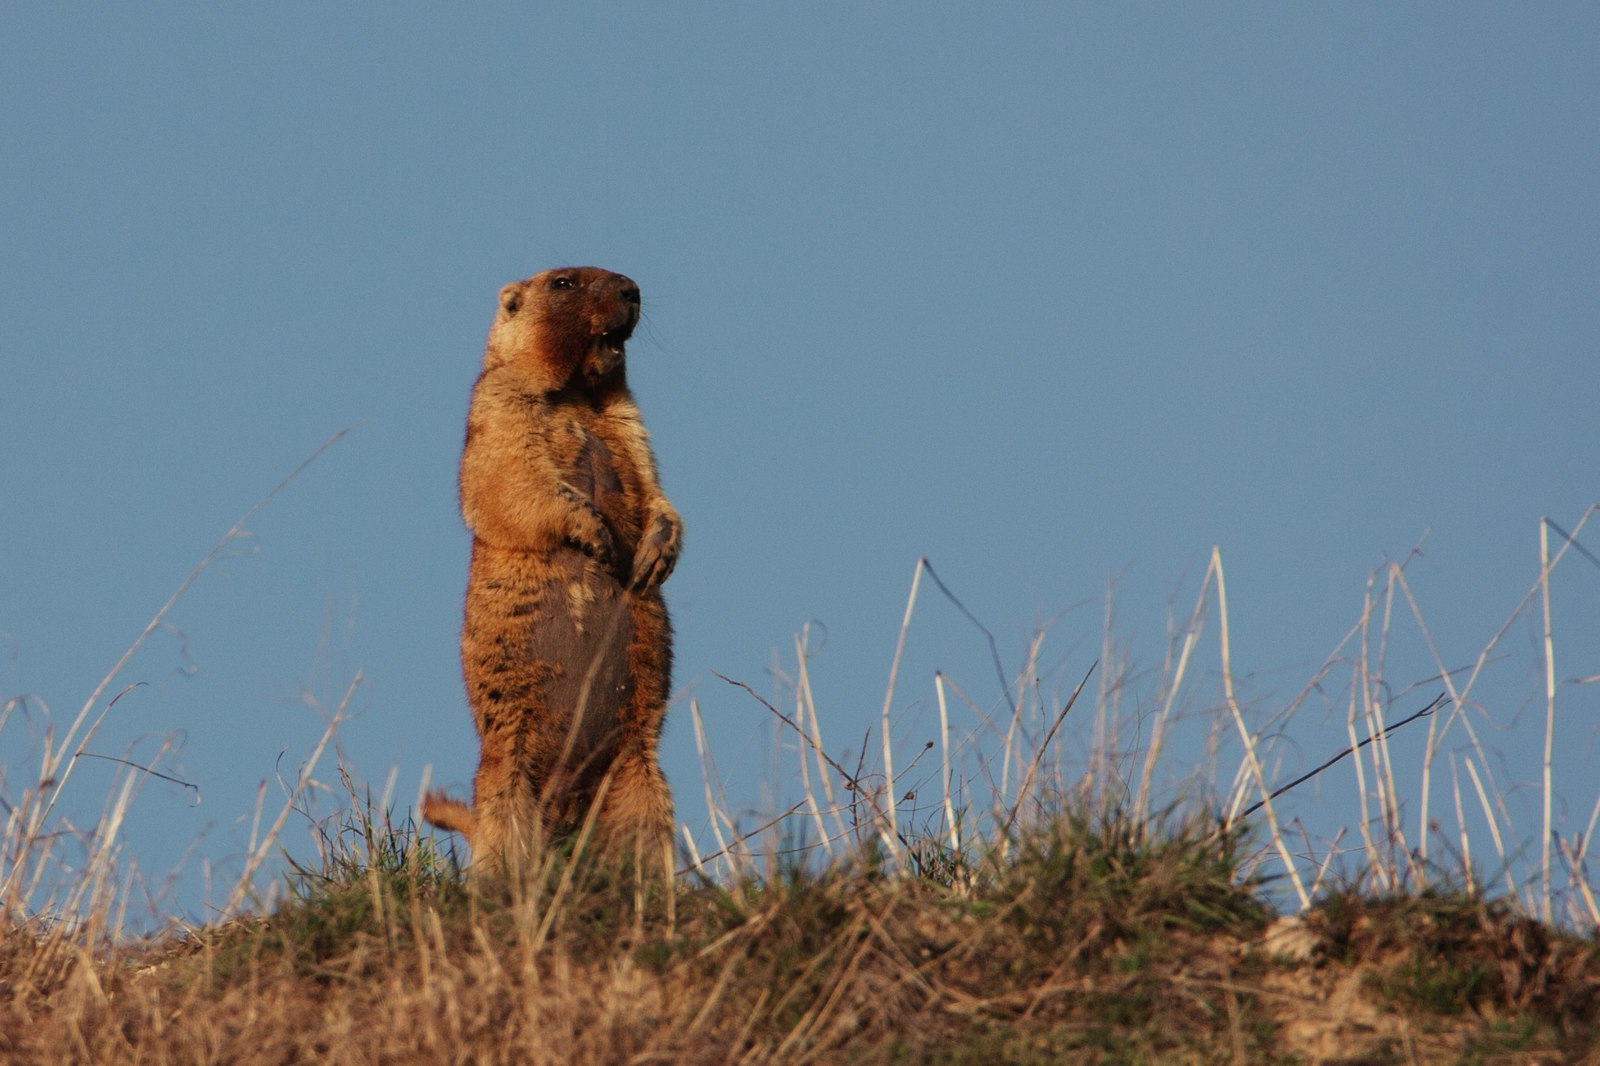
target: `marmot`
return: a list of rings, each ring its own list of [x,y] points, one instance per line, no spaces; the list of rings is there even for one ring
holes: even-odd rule
[[[640,316],[640,289],[626,276],[591,267],[552,269],[503,288],[470,406],[460,470],[460,508],[473,537],[461,643],[465,682],[481,748],[472,809],[436,791],[423,802],[427,822],[466,835],[476,863],[516,870],[536,846],[574,832],[598,798],[598,834],[610,847],[629,842],[643,856],[661,855],[672,872],[672,799],[657,757],[671,670],[671,631],[661,589],[679,555],[682,522],[660,487],[649,439],[625,380],[624,347]]]

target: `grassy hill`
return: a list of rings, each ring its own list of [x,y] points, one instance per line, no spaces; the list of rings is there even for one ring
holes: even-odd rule
[[[702,755],[713,855],[684,833],[686,865],[672,884],[640,882],[578,836],[514,882],[467,876],[435,839],[362,797],[341,760],[348,802],[321,831],[321,854],[275,894],[258,886],[288,817],[309,814],[314,770],[345,717],[359,672],[270,819],[259,809],[243,869],[218,922],[130,943],[124,920],[134,897],[118,844],[141,776],[160,772],[125,759],[100,819],[75,827],[55,804],[119,695],[105,699],[119,673],[187,587],[243,526],[242,520],[194,572],[102,682],[17,795],[0,796],[6,815],[0,856],[0,1062],[355,1063],[1600,1063],[1600,910],[1587,857],[1600,809],[1555,788],[1552,766],[1575,767],[1586,790],[1584,717],[1557,716],[1557,687],[1589,685],[1600,675],[1556,681],[1549,578],[1576,536],[1552,555],[1542,540],[1540,576],[1473,660],[1451,663],[1435,648],[1399,562],[1373,574],[1357,621],[1300,693],[1263,721],[1236,693],[1222,557],[1214,550],[1192,612],[1169,618],[1167,654],[1158,669],[1136,669],[1107,626],[1091,706],[1062,728],[1091,676],[1063,699],[1043,691],[1037,638],[1020,673],[984,706],[935,672],[936,709],[914,757],[896,764],[895,680],[923,573],[974,623],[924,560],[918,565],[880,717],[844,766],[823,739],[802,633],[781,709],[738,681],[792,740],[801,800],[749,832],[728,811],[696,701],[684,708]],[[1312,694],[1341,705],[1346,749],[1284,784],[1289,723]],[[1513,728],[1518,706],[1544,705],[1542,780],[1531,789],[1482,741],[1484,728]],[[1354,773],[1323,835],[1274,801],[1337,765]],[[1543,686],[1533,699],[1482,696],[1484,666],[1502,660]],[[1538,609],[1542,625],[1520,667],[1502,639]],[[1206,627],[1216,629],[1216,671],[1196,665]],[[1413,611],[1421,644],[1399,639],[1404,608]],[[1420,719],[1409,756],[1389,738]],[[1417,689],[1445,690],[1417,710]]]
[[[1600,1061],[1600,944],[1561,933],[1468,891],[1371,897],[1330,890],[1299,918],[1275,918],[1237,861],[1248,840],[1198,816],[1147,819],[1062,812],[962,856],[935,840],[910,840],[899,862],[872,843],[818,871],[775,855],[770,875],[725,884],[680,877],[669,922],[663,885],[650,886],[640,909],[633,878],[575,844],[519,884],[471,881],[428,839],[362,815],[331,832],[320,868],[299,870],[291,897],[270,914],[174,932],[137,945],[97,945],[91,931],[12,924],[0,952],[0,1053],[13,1062],[924,1063],[1383,1063]]]

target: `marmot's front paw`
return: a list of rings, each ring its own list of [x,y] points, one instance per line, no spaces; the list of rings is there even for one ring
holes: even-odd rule
[[[636,551],[630,587],[636,591],[663,584],[673,570],[680,552],[682,532],[681,522],[676,513],[669,510],[658,512],[654,515]]]
[[[571,504],[573,509],[569,522],[568,540],[593,558],[600,566],[608,571],[615,571],[617,554],[613,537],[604,519],[591,501],[567,483],[563,482],[557,486],[557,492]]]

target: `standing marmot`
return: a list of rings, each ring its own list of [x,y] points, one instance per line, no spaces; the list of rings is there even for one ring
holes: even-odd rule
[[[517,869],[540,840],[556,839],[578,827],[604,786],[598,831],[611,846],[625,842],[672,863],[672,804],[656,755],[671,670],[671,630],[660,587],[677,561],[681,521],[661,490],[646,430],[625,381],[624,346],[640,316],[640,288],[627,277],[592,267],[553,269],[504,287],[473,394],[460,470],[461,506],[473,539],[461,647],[466,686],[481,746],[472,809],[437,792],[426,797],[422,812],[429,823],[466,834],[475,860]]]

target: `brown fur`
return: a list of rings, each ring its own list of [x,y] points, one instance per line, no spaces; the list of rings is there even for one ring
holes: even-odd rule
[[[671,631],[660,587],[672,570],[681,542],[681,520],[660,489],[647,434],[625,380],[623,345],[639,319],[639,289],[628,277],[586,267],[551,270],[504,287],[471,403],[460,472],[461,511],[473,537],[461,648],[465,681],[481,747],[472,808],[439,792],[427,796],[422,812],[429,823],[466,835],[476,861],[502,868],[519,868],[539,843],[572,833],[598,801],[599,834],[610,845],[629,842],[643,853],[672,857],[672,803],[656,756],[671,670]]]

